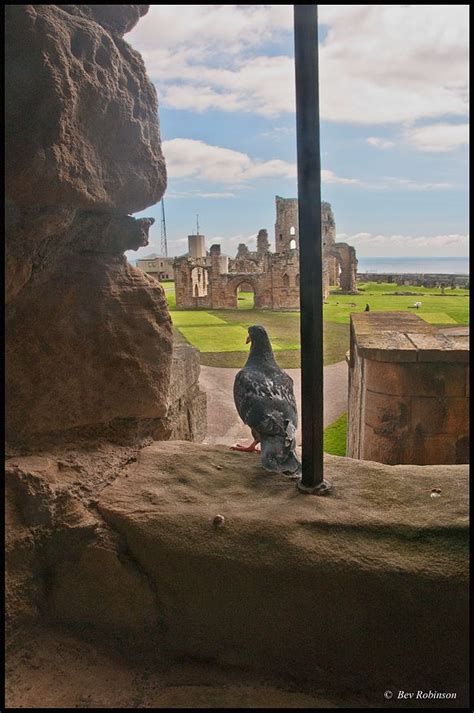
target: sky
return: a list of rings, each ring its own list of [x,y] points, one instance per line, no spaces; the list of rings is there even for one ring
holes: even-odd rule
[[[319,5],[322,199],[331,202],[335,218],[337,239],[355,246],[358,257],[468,256],[468,5]],[[157,89],[163,153],[167,163],[168,187],[164,197],[169,256],[187,252],[187,235],[196,232],[196,214],[208,247],[217,241],[225,254],[234,255],[240,241],[254,249],[259,228],[266,228],[274,247],[275,196],[297,197],[294,74],[293,5],[154,5],[125,39],[142,54],[150,78]],[[148,246],[128,255],[133,260],[153,253],[160,254],[160,203],[134,216],[155,216]]]

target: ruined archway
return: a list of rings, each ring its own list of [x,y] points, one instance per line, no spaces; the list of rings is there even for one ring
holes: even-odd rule
[[[336,259],[340,271],[339,280],[341,291],[349,293],[357,293],[357,262],[355,248],[345,243],[336,243],[328,250],[327,255]],[[337,268],[334,274],[337,280]]]
[[[263,287],[259,279],[263,275],[253,274],[240,274],[231,278],[227,283],[226,289],[227,303],[234,302],[235,308],[244,309],[260,308],[262,299]],[[253,301],[252,299],[249,293],[253,293]],[[239,294],[243,299],[239,300]]]
[[[253,285],[246,281],[244,281],[236,287],[236,292],[237,308],[240,310],[250,310],[255,308],[255,293]]]

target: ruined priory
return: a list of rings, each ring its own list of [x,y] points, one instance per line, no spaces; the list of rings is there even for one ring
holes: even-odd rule
[[[205,236],[198,234],[188,236],[189,253],[174,259],[174,272],[177,308],[189,308],[236,309],[239,289],[253,290],[255,309],[294,310],[299,309],[299,258],[298,199],[276,197],[275,252],[270,251],[267,230],[261,229],[257,235],[257,251],[252,251],[243,243],[239,245],[236,257],[232,259],[222,253],[220,245],[214,243],[207,254],[205,244]],[[344,292],[356,293],[357,262],[354,248],[344,243],[335,243],[335,223],[330,203],[322,202],[323,298],[328,296],[330,287],[339,285]]]

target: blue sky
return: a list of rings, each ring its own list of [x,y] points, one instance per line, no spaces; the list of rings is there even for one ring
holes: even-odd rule
[[[468,5],[321,5],[320,10],[320,74],[323,199],[332,203],[338,238],[355,246],[359,256],[463,256],[468,254],[467,162],[468,144]],[[165,197],[169,255],[181,254],[187,250],[187,235],[194,231],[197,216],[208,245],[220,241],[223,251],[233,256],[239,242],[246,241],[252,248],[259,228],[267,228],[273,243],[275,214],[274,195],[297,196],[292,6],[252,5],[152,5],[149,12],[125,39],[143,55],[149,76],[157,87],[163,150],[168,166],[168,187]],[[148,247],[128,255],[131,260],[160,250],[160,205],[136,215],[156,216]]]

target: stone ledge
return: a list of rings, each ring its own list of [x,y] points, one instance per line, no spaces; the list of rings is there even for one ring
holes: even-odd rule
[[[174,653],[213,658],[222,663],[254,666],[319,681],[339,679],[369,688],[413,685],[461,691],[467,679],[467,481],[467,466],[387,466],[376,463],[326,456],[326,478],[336,487],[333,497],[321,498],[299,495],[293,482],[262,470],[258,456],[231,452],[223,447],[200,446],[183,442],[156,443],[142,451],[138,461],[101,493],[97,508],[108,523],[125,539],[128,549],[154,584],[166,643]],[[441,488],[441,497],[431,498],[432,488]],[[217,514],[224,516],[222,527],[213,522]]]
[[[368,313],[352,313],[351,317],[355,339],[360,356],[372,360],[387,362],[454,362],[469,363],[469,335],[463,330],[455,330],[449,333],[440,332],[432,325],[425,322],[417,315],[412,315],[405,312],[372,312]]]
[[[36,618],[40,609],[56,622],[126,638],[159,651],[167,657],[189,655],[221,664],[241,666],[302,682],[369,694],[376,702],[386,688],[457,690],[457,706],[464,699],[467,676],[467,466],[396,466],[325,456],[326,477],[336,487],[333,497],[320,498],[298,494],[294,482],[262,470],[259,456],[185,442],[161,442],[139,451],[107,445],[97,450],[54,451],[40,456],[13,457],[7,463],[8,525],[7,588],[10,624]],[[440,497],[430,498],[433,487],[441,489]],[[221,526],[214,521],[217,514],[225,518]]]

